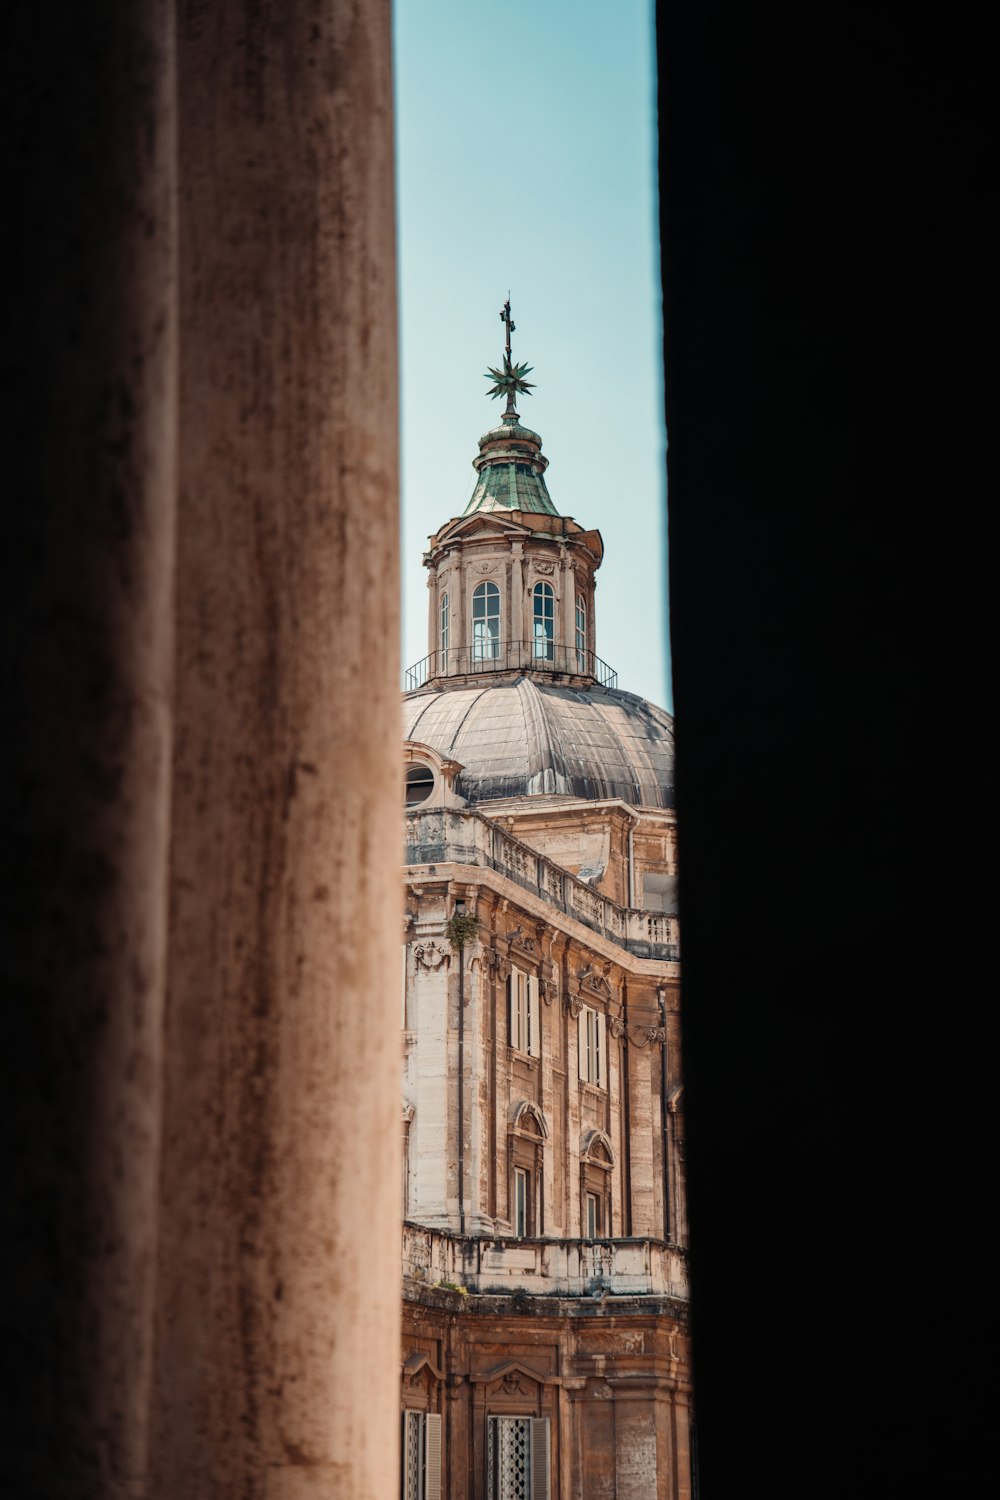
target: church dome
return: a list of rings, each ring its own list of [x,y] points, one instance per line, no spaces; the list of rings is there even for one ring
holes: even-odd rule
[[[558,795],[595,800],[617,797],[635,806],[670,808],[674,805],[673,721],[669,714],[636,695],[610,688],[561,686],[525,676],[486,685],[417,690],[403,696],[404,738],[424,744],[463,765],[454,789],[471,804],[497,799],[537,795]]]

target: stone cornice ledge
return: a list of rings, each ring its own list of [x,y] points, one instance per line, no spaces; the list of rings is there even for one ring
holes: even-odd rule
[[[472,885],[487,889],[519,906],[528,914],[562,930],[581,945],[613,961],[621,968],[634,975],[656,977],[676,978],[680,975],[680,960],[639,958],[626,947],[574,918],[560,907],[536,895],[525,887],[490,867],[463,863],[440,862],[425,866],[413,865],[406,867],[406,880],[412,886],[439,884],[443,881]]]

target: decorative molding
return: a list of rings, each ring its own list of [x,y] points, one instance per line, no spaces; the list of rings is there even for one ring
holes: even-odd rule
[[[628,1040],[637,1046],[643,1048],[657,1042],[663,1042],[665,1038],[665,1028],[657,1026],[646,1026],[633,1023],[628,1026],[627,1031]]]
[[[435,972],[450,965],[451,955],[449,951],[433,942],[416,944],[414,951],[417,967],[428,972]]]
[[[470,968],[478,962],[483,970],[493,971],[499,979],[506,980],[510,972],[510,964],[508,960],[494,949],[483,946],[470,964]]]
[[[558,986],[556,981],[551,979],[541,978],[539,982],[539,987],[543,1001],[546,1006],[551,1006],[557,997],[558,993]]]
[[[490,575],[495,575],[498,570],[498,564],[484,562],[472,565],[471,571],[475,571],[477,574],[485,576]]]
[[[615,1039],[620,1039],[625,1031],[625,1026],[623,1021],[619,1018],[611,1015],[608,1019],[608,1029],[611,1035]]]
[[[530,935],[524,933],[522,927],[516,927],[506,935],[510,946],[532,957],[540,957],[540,948],[538,942]]]
[[[577,997],[567,994],[565,997],[565,1008],[570,1015],[574,1020],[578,1018],[583,1007],[581,1000]]]
[[[512,1122],[510,1127],[513,1132],[520,1132],[534,1140],[539,1139],[534,1131],[527,1129],[523,1123],[526,1116],[534,1121],[542,1141],[550,1139],[550,1132],[544,1115],[540,1108],[532,1101],[522,1100],[514,1110]]]
[[[604,976],[596,973],[593,965],[589,965],[583,969],[576,972],[576,977],[581,985],[608,1000],[612,998],[613,993],[610,985]]]
[[[615,1166],[615,1154],[609,1137],[605,1132],[597,1129],[591,1129],[586,1134],[581,1144],[581,1167],[588,1165],[609,1171]],[[600,1146],[605,1154],[606,1160],[591,1155],[595,1146]]]
[[[534,571],[543,575],[553,575],[556,566],[554,562],[536,562],[534,565]]]
[[[515,1370],[511,1370],[504,1375],[501,1382],[504,1393],[508,1395],[523,1393],[519,1372]]]

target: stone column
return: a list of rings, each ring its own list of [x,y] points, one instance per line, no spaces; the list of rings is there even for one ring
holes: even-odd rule
[[[526,618],[523,570],[523,543],[514,541],[511,547],[509,630],[506,638],[512,643],[531,641],[534,633],[529,612]],[[528,644],[526,658],[527,662],[531,660],[532,646]]]
[[[7,13],[0,85],[5,114],[0,146],[8,192],[4,349],[11,365],[5,391],[2,683],[4,763],[0,775],[6,921],[0,947],[0,983],[5,999],[1,1097],[5,1118],[2,1281],[3,1493],[78,1500],[139,1494],[146,1462],[154,1267],[168,844],[176,403],[174,80],[171,6],[158,0],[99,0],[84,6],[54,2]]]
[[[561,540],[559,546],[560,555],[559,562],[559,589],[561,601],[561,619],[557,626],[557,638],[560,639],[567,652],[567,658],[575,671],[575,610],[576,598],[575,575],[569,559],[565,542]]]
[[[464,649],[471,644],[471,623],[468,617],[470,590],[467,586],[467,564],[460,546],[454,554],[453,582],[454,590],[452,627],[455,647]],[[466,670],[467,655],[460,655],[453,658],[457,670]]]
[[[427,582],[428,592],[428,637],[427,654],[431,655],[441,647],[440,633],[440,613],[439,596],[437,584],[437,571],[434,567],[428,570]],[[443,667],[443,662],[439,660],[436,665],[439,670]]]
[[[178,33],[180,194],[181,366],[176,728],[154,1434],[155,1500],[302,1500],[339,1495],[381,1500],[398,1484],[399,1134],[398,864],[401,828],[398,699],[397,410],[389,0],[348,0],[318,7],[306,0],[222,0],[209,7],[180,0]]]
[[[415,1187],[411,1218],[438,1227],[458,1227],[450,1219],[448,1165],[455,1155],[449,1128],[450,1081],[448,1012],[452,951],[444,934],[444,901],[439,897],[424,896],[414,932],[413,992],[416,1030],[419,1036],[414,1074],[414,1128],[415,1155],[413,1177]]]
[[[632,1234],[637,1237],[650,1236],[659,1238],[662,1234],[662,1206],[657,1217],[657,1205],[662,1201],[654,1174],[658,1156],[654,1150],[653,1133],[659,1124],[659,1100],[653,1098],[651,1058],[652,1048],[648,1038],[648,1027],[632,1023],[629,1028],[629,1076],[627,1082],[629,1090],[630,1156],[632,1203]]]

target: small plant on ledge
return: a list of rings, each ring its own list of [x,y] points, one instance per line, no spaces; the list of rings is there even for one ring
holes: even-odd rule
[[[436,1284],[436,1289],[454,1292],[466,1299],[469,1295],[467,1287],[446,1280],[442,1280]]]
[[[445,928],[445,932],[449,942],[453,949],[460,950],[475,937],[479,929],[479,921],[474,913],[456,912],[448,921]]]

